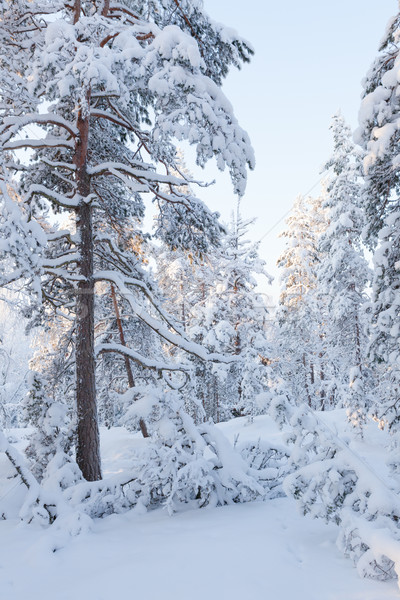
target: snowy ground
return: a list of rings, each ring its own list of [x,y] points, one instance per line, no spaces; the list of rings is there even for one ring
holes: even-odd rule
[[[351,562],[342,556],[335,546],[337,528],[300,516],[292,499],[278,499],[273,501],[186,512],[170,517],[162,510],[145,514],[129,513],[98,520],[91,532],[72,539],[65,547],[54,553],[49,550],[51,531],[19,524],[17,520],[0,521],[0,600],[106,600],[132,597],[144,600],[205,600],[372,600],[394,600],[400,597],[396,582],[384,583],[360,579]],[[141,442],[123,429],[103,433],[104,468],[109,472],[116,472],[128,465],[132,447]],[[267,419],[263,417],[248,427],[241,418],[221,427],[231,439],[239,432],[242,439],[268,435],[268,439],[279,434]],[[18,502],[18,489],[7,495]]]

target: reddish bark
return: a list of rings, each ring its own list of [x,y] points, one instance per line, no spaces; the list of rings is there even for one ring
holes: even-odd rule
[[[81,10],[81,1],[79,0],[74,0],[73,17],[73,23],[75,24],[79,21]]]

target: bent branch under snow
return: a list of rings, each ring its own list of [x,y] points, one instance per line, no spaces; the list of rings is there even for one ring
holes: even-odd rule
[[[96,356],[103,353],[118,353],[143,366],[152,370],[159,371],[172,371],[189,372],[190,367],[180,364],[167,363],[146,357],[127,347],[120,344],[100,344],[95,347]]]
[[[204,361],[216,362],[226,364],[230,364],[241,360],[240,356],[229,356],[218,353],[210,353],[202,346],[188,339],[187,337],[180,334],[171,332],[168,327],[158,320],[147,313],[140,304],[135,301],[132,293],[127,286],[130,281],[124,281],[116,274],[110,271],[99,271],[94,274],[95,281],[108,281],[114,284],[118,289],[120,293],[129,303],[133,312],[145,323],[162,338],[173,345],[198,358]]]

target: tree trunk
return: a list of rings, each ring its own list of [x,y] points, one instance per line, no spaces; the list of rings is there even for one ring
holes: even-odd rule
[[[116,295],[115,290],[113,285],[111,285],[111,294],[113,302],[114,309],[116,316],[120,339],[121,345],[126,347],[126,343],[119,309]],[[125,365],[127,373],[128,383],[129,387],[132,388],[134,387],[134,380],[130,362],[129,357],[125,355]],[[144,438],[148,438],[149,436],[146,424],[144,419],[140,418],[139,423],[142,434]]]
[[[310,391],[307,379],[307,377],[306,356],[303,352],[302,360],[304,368],[304,382],[308,403],[309,407],[312,407],[312,399],[310,393]]]
[[[219,399],[218,386],[218,382],[216,377],[214,377],[215,396],[216,414],[216,422],[218,423],[220,422],[219,405]]]
[[[73,15],[73,23],[75,24],[79,21],[81,10],[81,1],[79,0],[74,0]]]
[[[320,407],[321,411],[325,411],[325,401],[326,393],[324,388],[325,376],[323,365],[321,363],[320,368],[320,372],[321,392],[320,396],[321,400],[320,403]]]
[[[87,171],[87,156],[89,129],[89,116],[81,109],[79,113],[77,122],[79,133],[75,154],[77,193],[80,197],[80,203],[77,212],[77,232],[80,240],[79,244],[80,256],[79,269],[82,280],[78,285],[76,304],[76,396],[78,421],[76,459],[84,478],[89,481],[101,480],[100,444],[96,400],[95,376],[94,337],[94,304],[93,249],[93,226],[92,205],[87,201],[90,194],[90,177]],[[87,100],[89,105],[89,93]]]

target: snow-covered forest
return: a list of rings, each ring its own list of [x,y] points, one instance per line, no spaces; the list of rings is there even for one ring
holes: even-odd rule
[[[0,0],[0,540],[0,596],[6,600],[107,599],[135,593],[146,599],[223,598],[390,600],[399,597],[400,549],[400,13],[390,20],[373,64],[364,78],[358,130],[353,131],[339,110],[327,124],[332,138],[332,154],[321,158],[323,184],[317,195],[297,196],[281,236],[286,244],[278,259],[280,295],[273,308],[261,291],[271,284],[268,259],[252,239],[253,220],[246,210],[247,171],[257,168],[252,145],[222,87],[231,69],[246,68],[254,53],[251,43],[207,13],[201,0]],[[192,175],[210,162],[229,173],[236,200],[227,223],[201,197],[209,182]]]

